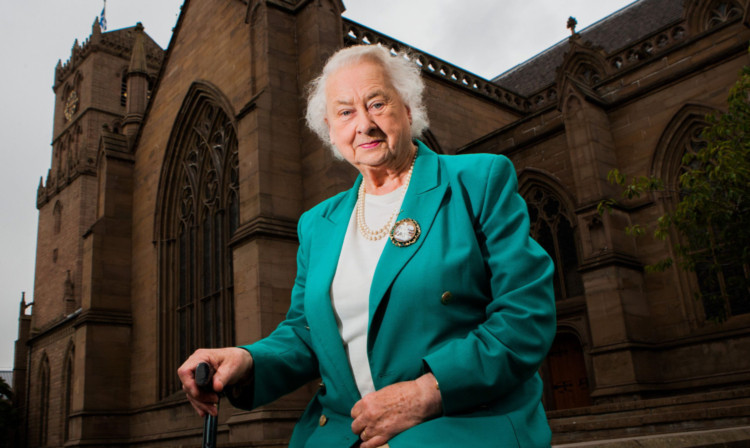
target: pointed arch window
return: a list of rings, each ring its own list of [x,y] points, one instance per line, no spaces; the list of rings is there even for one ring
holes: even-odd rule
[[[59,182],[63,181],[65,174],[65,164],[67,160],[68,155],[67,146],[67,142],[63,138],[59,144],[57,154],[57,159],[56,174]]]
[[[38,375],[39,392],[38,409],[38,446],[46,446],[48,439],[49,415],[50,393],[50,368],[48,359],[45,353],[42,358]]]
[[[55,204],[53,210],[53,230],[55,235],[59,234],[61,230],[62,220],[62,203],[58,200]]]
[[[124,108],[127,104],[127,98],[128,94],[127,83],[127,76],[128,72],[127,68],[122,70],[120,78],[121,79],[120,92],[120,105]]]
[[[709,228],[702,231],[698,231],[680,236],[689,240],[693,255],[698,255],[698,259],[694,267],[701,300],[706,318],[722,320],[732,316],[750,313],[750,303],[747,299],[749,293],[750,277],[750,267],[734,263],[727,259],[726,252],[722,250],[723,242],[719,241],[713,229]],[[700,167],[693,157],[686,157],[697,153],[707,145],[701,134],[706,125],[704,121],[697,121],[688,127],[677,147],[680,160],[676,175],[672,177],[673,188],[678,192],[681,200],[687,193],[679,183],[679,179],[688,170]],[[689,165],[685,164],[687,160],[692,160]]]
[[[709,10],[706,19],[706,29],[714,28],[728,22],[742,17],[743,13],[742,7],[734,1],[728,1],[715,1]]]
[[[173,372],[195,349],[226,346],[233,344],[233,279],[232,256],[229,243],[239,224],[238,163],[237,141],[234,125],[217,101],[203,95],[197,95],[192,104],[183,109],[186,120],[175,126],[174,157],[162,177],[165,206],[162,218],[160,262],[162,321],[162,397],[179,390],[179,384]]]
[[[566,208],[560,198],[549,190],[540,186],[535,186],[529,190],[526,199],[531,225],[530,232],[532,236],[547,252],[553,260],[555,265],[555,274],[553,281],[556,300],[564,300],[584,294],[582,278],[578,271],[579,261],[572,216]]]
[[[66,355],[63,373],[64,377],[63,415],[62,421],[63,429],[63,437],[66,441],[70,439],[69,428],[69,419],[72,406],[73,393],[74,363],[74,346],[71,344]]]

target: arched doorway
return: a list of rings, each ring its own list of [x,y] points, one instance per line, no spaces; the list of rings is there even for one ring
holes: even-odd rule
[[[590,394],[588,377],[584,360],[582,347],[575,335],[568,333],[558,333],[544,365],[545,390],[544,394],[545,406],[548,410],[560,410],[587,406],[592,404]]]

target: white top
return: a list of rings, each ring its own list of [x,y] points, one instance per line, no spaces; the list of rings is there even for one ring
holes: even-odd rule
[[[377,241],[371,241],[363,237],[357,228],[356,205],[350,219],[333,281],[331,287],[331,298],[338,326],[358,390],[362,396],[375,391],[367,351],[367,337],[369,314],[369,297],[372,281],[377,264],[384,247],[389,238],[387,236]],[[383,227],[395,209],[401,206],[403,198],[402,187],[384,195],[365,194],[365,221],[371,229]]]

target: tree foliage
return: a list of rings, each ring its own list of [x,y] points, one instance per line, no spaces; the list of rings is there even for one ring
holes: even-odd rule
[[[0,378],[0,447],[12,446],[13,432],[17,423],[16,412],[12,405],[12,401],[13,396],[11,388],[4,379]]]
[[[694,152],[686,152],[682,160],[683,170],[676,186],[668,186],[659,178],[644,176],[637,177],[628,182],[618,170],[611,170],[608,176],[609,181],[622,187],[622,198],[632,199],[648,193],[661,192],[679,199],[675,207],[647,226],[637,225],[626,228],[629,235],[637,237],[651,231],[656,238],[664,240],[674,231],[680,236],[672,239],[675,258],[667,257],[647,267],[647,271],[662,271],[675,264],[683,269],[696,272],[701,289],[700,295],[709,318],[724,320],[730,315],[750,312],[750,292],[748,278],[750,262],[750,67],[745,67],[740,74],[740,78],[730,91],[727,113],[711,114],[706,118],[709,124],[700,135],[704,143]],[[619,201],[608,199],[599,204],[599,213],[610,211]]]

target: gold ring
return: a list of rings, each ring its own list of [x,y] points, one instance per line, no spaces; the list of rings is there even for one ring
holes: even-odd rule
[[[360,437],[364,442],[366,438],[366,433],[364,432],[366,432],[364,429],[360,435]]]

